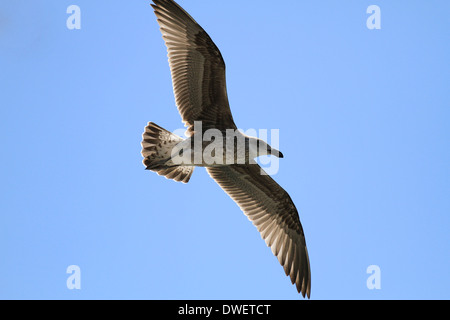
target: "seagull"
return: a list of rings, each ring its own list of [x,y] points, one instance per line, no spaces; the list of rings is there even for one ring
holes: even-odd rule
[[[172,0],[154,0],[152,6],[168,51],[168,55],[176,104],[187,130],[188,139],[184,139],[152,122],[148,123],[143,134],[142,147],[143,164],[145,168],[175,181],[187,183],[191,177],[195,167],[205,167],[208,173],[236,203],[255,226],[282,266],[299,293],[310,298],[311,286],[310,263],[304,233],[297,210],[290,196],[271,176],[267,175],[253,158],[263,155],[272,155],[283,159],[283,154],[260,139],[247,136],[240,132],[234,122],[229,104],[226,87],[225,62],[218,48],[204,30],[182,7]],[[208,161],[202,157],[196,162],[195,141],[200,141],[200,154],[212,141],[195,140],[209,130],[214,130],[219,133],[235,132],[234,142],[229,145],[233,148],[232,161]],[[244,152],[236,152],[237,140],[243,141]],[[230,149],[228,145],[218,159],[223,160]],[[215,142],[226,142],[227,136],[222,139],[214,139]],[[174,161],[177,157],[183,161]]]

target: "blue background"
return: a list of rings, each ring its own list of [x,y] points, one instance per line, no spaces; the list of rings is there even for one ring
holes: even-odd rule
[[[175,105],[165,47],[149,1],[41,1],[9,0],[0,2],[0,299],[296,299],[300,297],[253,225],[201,167],[196,169],[188,185],[175,183],[143,169],[140,152],[141,133],[149,120],[173,131],[183,126]],[[235,121],[242,129],[280,129],[280,149],[284,154],[276,180],[289,192],[298,209],[305,232],[311,261],[313,299],[448,299],[450,283],[449,116],[450,1],[237,1],[179,0],[180,4],[205,28],[220,49],[226,61],[228,93]],[[381,7],[381,30],[368,30],[366,8],[373,3]],[[81,30],[68,30],[66,8],[73,3],[81,8]],[[379,265],[381,272],[381,290],[369,290],[366,285],[368,265]],[[66,285],[68,265],[78,265],[81,270],[81,290],[69,290]]]

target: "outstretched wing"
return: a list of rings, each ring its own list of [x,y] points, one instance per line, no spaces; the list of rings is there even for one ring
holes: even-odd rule
[[[219,50],[208,35],[196,21],[173,0],[153,0],[155,4],[152,4],[168,51],[169,60],[176,103],[184,123],[189,127],[188,131],[193,132],[194,121],[202,121],[203,129],[213,128],[222,129],[236,129],[229,105],[227,94],[225,72],[225,63]]]
[[[265,241],[284,268],[286,275],[290,276],[291,282],[296,284],[296,289],[304,295],[310,296],[311,282],[310,264],[303,230],[297,210],[288,193],[282,188],[268,175],[262,173],[262,168],[256,164],[236,165],[214,167],[208,167],[207,170],[210,175],[221,187],[239,206],[256,227]]]

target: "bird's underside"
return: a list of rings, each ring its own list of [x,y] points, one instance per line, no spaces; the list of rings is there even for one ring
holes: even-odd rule
[[[143,135],[142,148],[143,162],[146,168],[175,181],[187,183],[191,177],[195,166],[203,166],[218,184],[238,205],[255,226],[282,266],[301,295],[310,297],[311,285],[310,263],[304,234],[297,210],[288,193],[273,180],[253,159],[258,155],[271,154],[282,158],[281,153],[258,139],[249,137],[242,150],[235,144],[232,153],[227,147],[226,135],[222,142],[225,147],[220,152],[220,148],[212,150],[211,141],[194,146],[194,137],[210,130],[225,133],[230,130],[237,132],[228,101],[225,76],[225,63],[219,50],[208,35],[194,19],[176,3],[172,0],[153,0],[153,7],[167,48],[176,103],[183,121],[188,128],[189,138],[184,139],[151,122],[146,127]],[[205,162],[205,153],[214,158],[215,162]],[[194,150],[199,151],[203,158],[199,161]],[[194,130],[199,122],[202,126],[202,131]],[[251,146],[256,140],[257,149]]]

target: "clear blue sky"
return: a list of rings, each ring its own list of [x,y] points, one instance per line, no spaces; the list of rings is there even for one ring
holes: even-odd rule
[[[201,168],[196,169],[189,185],[178,184],[144,170],[140,153],[141,134],[148,120],[174,131],[183,125],[175,106],[165,47],[149,1],[4,1],[0,2],[0,298],[81,299],[296,299],[300,297],[255,228],[235,204]],[[280,129],[280,148],[284,155],[276,179],[290,194],[300,212],[312,265],[312,299],[449,299],[450,278],[450,199],[449,195],[450,39],[450,1],[254,1],[178,0],[181,5],[205,28],[222,52],[227,65],[228,94],[236,123],[242,128]],[[81,8],[81,30],[70,30],[66,28],[67,7],[73,3]],[[381,30],[368,30],[366,8],[373,3],[381,7]],[[379,265],[381,272],[381,290],[369,290],[366,285],[368,265]],[[78,265],[81,270],[81,290],[69,290],[66,285],[68,265]]]

